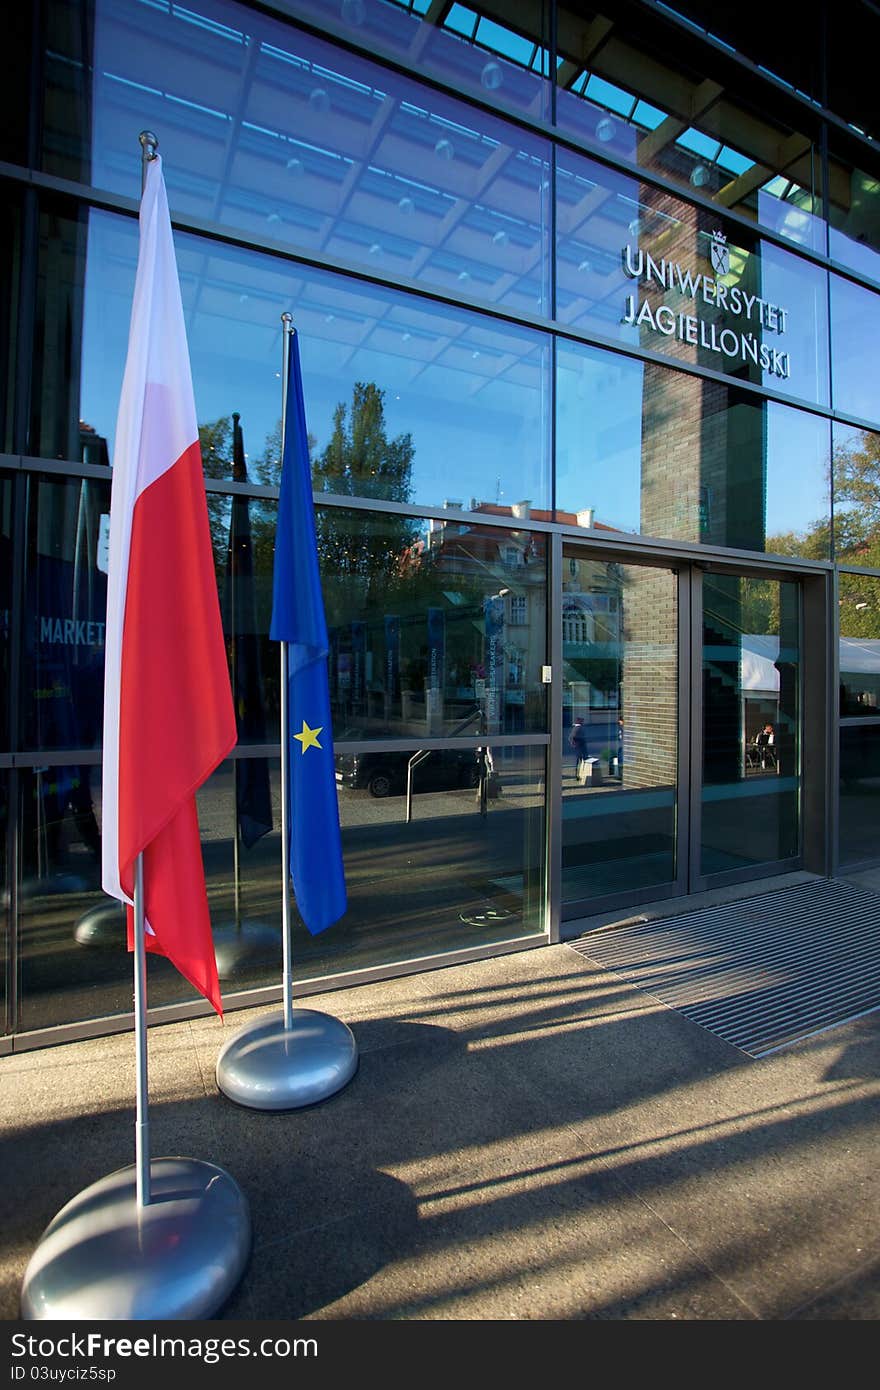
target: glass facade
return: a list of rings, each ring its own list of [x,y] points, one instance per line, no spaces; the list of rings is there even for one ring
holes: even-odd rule
[[[824,648],[839,650],[839,841],[822,870],[865,860],[880,819],[871,799],[880,645],[880,406],[872,348],[880,328],[880,173],[871,102],[812,33],[797,47],[731,11],[639,4],[589,10],[554,0],[487,6],[407,0],[193,0],[52,0],[8,24],[13,117],[3,126],[0,378],[0,763],[6,1035],[127,1012],[130,966],[98,879],[107,536],[115,432],[137,257],[141,129],[156,131],[164,161],[192,366],[218,586],[239,725],[237,752],[199,793],[208,890],[224,993],[274,984],[280,962],[279,652],[268,636],[279,475],[282,312],[293,313],[301,345],[321,572],[330,638],[329,678],[350,909],[338,927],[313,939],[294,922],[297,981],[318,981],[455,952],[556,938],[561,920],[601,902],[698,890],[709,879],[802,861],[815,776],[832,778],[830,750],[805,747],[817,670],[808,585],[825,585]],[[159,960],[151,960],[151,1004],[189,1002],[190,988]],[[756,740],[767,722],[775,727],[774,765]],[[568,741],[579,719],[588,728],[586,755]],[[244,465],[234,459],[234,430],[243,430]]]

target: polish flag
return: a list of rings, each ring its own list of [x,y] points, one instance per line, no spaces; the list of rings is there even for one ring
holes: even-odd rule
[[[223,1014],[205,885],[195,793],[236,744],[236,726],[217,591],[184,320],[161,158],[149,161],[140,211],[140,244],[126,365],[120,400],[113,464],[106,635],[102,821],[104,891],[128,904],[128,944],[133,947],[134,861],[144,853],[145,948],[169,957],[180,973]]]

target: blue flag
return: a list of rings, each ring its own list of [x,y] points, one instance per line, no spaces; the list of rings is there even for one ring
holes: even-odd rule
[[[273,609],[269,637],[288,643],[289,789],[288,823],[291,879],[299,913],[312,935],[334,923],[346,910],[346,892],[339,823],[328,686],[328,641],[318,563],[309,455],[297,333],[289,334],[287,402],[273,580]]]

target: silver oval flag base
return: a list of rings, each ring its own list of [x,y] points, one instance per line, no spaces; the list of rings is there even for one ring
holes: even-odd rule
[[[21,1315],[24,1320],[196,1320],[209,1318],[220,1309],[240,1281],[251,1251],[251,1223],[247,1202],[231,1175],[213,1164],[187,1158],[155,1158],[150,1165],[151,1201],[138,1209],[135,1165],[118,1170],[83,1190],[62,1209],[46,1229],[27,1266],[21,1296]]]
[[[241,1105],[262,1110],[283,1110],[299,1108],[320,1102],[343,1088],[353,1077],[358,1065],[357,1045],[350,1029],[335,1017],[313,1010],[293,1009],[291,1029],[285,1030],[283,1013],[258,1019],[242,1028],[221,1050],[216,1064],[216,1078],[219,1089],[231,1100]]]

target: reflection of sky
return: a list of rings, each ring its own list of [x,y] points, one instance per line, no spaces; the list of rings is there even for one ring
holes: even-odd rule
[[[877,368],[877,344],[880,337],[880,296],[837,276],[831,276],[831,302],[834,337],[834,406],[838,409],[880,424],[880,391]]]
[[[471,499],[509,504],[527,498],[537,507],[549,506],[546,425],[549,408],[545,336],[322,272],[307,271],[260,254],[209,245],[181,235],[177,243],[199,421],[206,422],[239,410],[250,459],[259,455],[280,417],[280,312],[290,306],[301,332],[308,422],[319,452],[327,443],[336,405],[350,400],[355,381],[374,381],[384,389],[388,436],[411,433],[415,447],[412,502],[435,505],[449,498],[469,506]],[[640,526],[643,368],[637,360],[560,342],[557,430],[557,506],[572,512],[593,506],[597,521],[635,533]],[[83,337],[82,416],[112,443],[126,348],[137,241],[134,221],[98,212],[91,219]],[[801,533],[827,514],[827,422],[771,402],[767,410],[767,534]]]
[[[198,418],[203,423],[239,410],[249,456],[256,457],[280,418],[280,313],[289,308],[300,331],[308,425],[320,451],[327,444],[336,405],[350,402],[354,382],[374,382],[385,391],[387,436],[411,433],[415,449],[411,501],[435,504],[451,498],[512,502],[527,498],[537,506],[549,505],[546,412],[549,355],[545,336],[319,271],[308,271],[259,254],[201,243],[191,236],[176,237]],[[112,444],[125,356],[137,244],[136,223],[99,212],[91,220],[84,317],[81,416]]]
[[[766,487],[766,532],[768,537],[788,532],[804,535],[817,521],[828,521],[830,507],[829,459],[830,455],[830,422],[769,401],[767,408],[767,432],[769,465]]]
[[[787,310],[786,332],[781,334],[766,328],[761,333],[763,344],[790,355],[791,376],[783,380],[769,371],[763,371],[763,382],[766,387],[824,405],[829,405],[827,272],[765,241],[760,247],[760,295],[766,300]]]
[[[593,349],[560,345],[558,350],[559,380],[557,423],[557,507],[574,512],[593,506],[596,521],[626,531],[638,532],[640,526],[641,406],[643,370],[640,362]]]
[[[592,349],[560,345],[558,356],[560,373],[557,431],[557,506],[572,511],[593,506],[597,522],[632,531],[639,531],[641,502],[643,369],[641,363]],[[829,515],[829,422],[775,402],[766,403],[766,534],[770,536],[793,532],[800,536]]]

